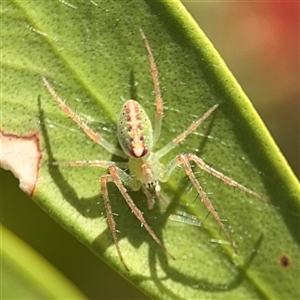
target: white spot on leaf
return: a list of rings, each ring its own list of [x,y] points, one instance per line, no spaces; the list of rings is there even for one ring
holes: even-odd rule
[[[28,134],[27,136],[19,136],[12,134],[6,134],[0,131],[1,148],[0,165],[4,170],[10,170],[19,181],[20,182],[19,187],[26,193],[31,196],[33,194],[37,180],[38,175],[39,163],[42,155],[39,146],[39,142],[38,135],[35,133]]]

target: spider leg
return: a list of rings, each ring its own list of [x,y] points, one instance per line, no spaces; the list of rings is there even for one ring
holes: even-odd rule
[[[187,136],[194,132],[212,113],[218,106],[218,104],[217,104],[213,106],[203,115],[203,116],[196,121],[191,124],[186,130],[175,138],[165,146],[161,149],[156,152],[156,155],[158,159],[159,159],[176,147],[177,145],[185,140]]]
[[[105,209],[106,213],[107,220],[108,226],[110,230],[119,258],[121,262],[127,271],[129,271],[129,270],[123,258],[119,245],[116,232],[116,223],[114,219],[108,195],[107,183],[111,181],[112,181],[111,175],[105,175],[101,177],[101,192]]]
[[[145,195],[147,199],[148,204],[148,208],[149,210],[153,209],[155,202],[155,200],[153,196],[146,187],[145,188],[143,184],[142,187],[143,192]]]
[[[208,210],[212,215],[234,250],[236,253],[236,247],[231,237],[217,213],[207,195],[199,183],[199,182],[195,176],[191,167],[190,162],[191,161],[195,162],[198,167],[212,175],[221,180],[226,184],[237,188],[253,196],[266,203],[269,203],[258,194],[242,185],[225,175],[209,166],[201,159],[197,155],[191,154],[181,154],[175,157],[167,166],[164,174],[161,175],[160,181],[166,182],[171,174],[177,166],[182,165],[184,169],[186,174],[189,178],[200,196],[204,204]]]
[[[152,193],[143,185],[142,186],[143,192],[145,195],[147,199],[148,203],[148,208],[149,210],[153,209],[153,208],[155,204],[155,200]],[[163,196],[161,192],[161,188],[158,181],[157,180],[155,187],[155,192],[157,199],[166,205],[166,204],[170,204],[169,203]]]
[[[81,127],[84,132],[96,143],[100,145],[104,148],[111,153],[123,158],[127,158],[123,151],[122,151],[107,141],[98,134],[93,131],[87,124],[83,122],[77,114],[67,105],[64,102],[58,95],[50,84],[47,80],[46,78],[42,77],[43,82],[45,86],[49,92],[59,105],[64,112],[75,122],[76,122],[79,127]]]
[[[246,187],[227,176],[211,167],[205,163],[202,159],[195,155],[190,153],[185,155],[188,160],[190,161],[194,161],[200,169],[201,169],[217,178],[221,180],[226,184],[234,187],[249,194],[266,203],[268,203],[268,201],[261,196],[255,192],[247,188]]]
[[[52,162],[52,165],[60,166],[65,167],[98,167],[107,169],[109,166],[114,165],[115,165],[120,168],[124,168],[124,169],[128,167],[128,163],[126,162],[117,162],[101,160],[87,160],[81,161],[83,160],[79,160],[75,161],[66,161],[60,162],[56,161]]]
[[[124,262],[119,248],[118,241],[116,235],[115,222],[112,220],[113,216],[111,212],[110,203],[108,206],[109,200],[107,193],[107,189],[106,185],[108,181],[113,182],[116,186],[120,192],[133,213],[150,235],[157,244],[171,257],[175,259],[168,251],[160,240],[156,235],[147,222],[143,216],[143,214],[135,204],[131,197],[129,195],[123,183],[125,180],[125,184],[129,186],[134,186],[134,179],[129,175],[114,165],[110,165],[108,169],[109,171],[109,175],[103,176],[101,179],[101,185],[102,183],[101,189],[105,203],[105,208],[107,204],[107,212],[108,224],[110,228],[117,251],[120,258],[126,269],[126,266]]]
[[[162,122],[163,114],[163,104],[160,87],[159,82],[158,72],[153,54],[152,53],[151,48],[145,35],[141,29],[140,28],[140,32],[146,49],[148,54],[148,57],[150,62],[152,79],[153,81],[155,94],[156,106],[155,124],[154,131],[154,145],[158,140],[160,135]]]
[[[200,196],[204,204],[208,210],[214,218],[223,233],[226,237],[235,252],[236,252],[236,246],[231,237],[220,218],[213,206],[207,195],[201,186],[199,182],[195,176],[193,172],[187,155],[179,155],[177,158],[178,164],[182,164],[186,173],[186,174],[189,178]]]

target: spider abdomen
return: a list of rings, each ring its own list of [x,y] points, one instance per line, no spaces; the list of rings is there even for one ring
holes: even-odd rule
[[[124,105],[120,113],[118,123],[118,139],[121,147],[126,154],[131,157],[140,158],[151,152],[153,144],[152,127],[150,120],[146,112],[138,102],[134,100],[128,100]]]

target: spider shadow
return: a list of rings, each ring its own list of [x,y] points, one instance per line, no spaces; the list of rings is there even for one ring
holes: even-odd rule
[[[231,255],[222,255],[222,261],[226,270],[229,265],[233,275],[224,283],[223,279],[221,283],[216,282],[214,278],[210,278],[206,276],[206,273],[199,270],[199,274],[191,276],[188,272],[183,272],[180,268],[180,263],[181,257],[176,257],[176,253],[172,253],[172,248],[168,249],[172,255],[175,255],[175,261],[171,258],[158,246],[144,229],[140,227],[139,221],[134,218],[132,226],[139,226],[140,231],[138,240],[148,244],[148,265],[150,273],[150,276],[146,276],[142,274],[136,275],[131,275],[134,282],[143,282],[149,280],[153,281],[156,286],[163,295],[168,295],[168,298],[174,299],[178,299],[178,294],[174,293],[168,286],[169,280],[178,283],[183,286],[193,289],[199,289],[205,291],[221,292],[236,289],[247,277],[247,270],[250,266],[255,258],[263,240],[263,235],[261,234],[258,238],[249,256],[243,265],[236,265],[232,260]],[[178,203],[176,202],[171,202],[164,212],[162,212],[157,204],[154,209],[148,212],[146,216],[148,222],[151,227],[160,240],[163,241],[163,230],[166,226],[167,221],[169,221],[169,217],[176,207]],[[127,239],[137,247],[141,244],[136,244],[136,233],[134,239],[133,239],[131,234],[127,234]],[[147,211],[147,206],[146,201],[142,201],[138,207],[143,211]],[[165,272],[165,276],[158,275],[158,265]],[[142,198],[146,198],[141,192],[140,195]],[[179,267],[176,267],[176,262],[178,261]],[[168,283],[163,284],[165,280]],[[137,197],[132,196],[135,200]]]
[[[134,226],[140,226],[138,221],[131,213],[124,200],[124,205],[117,205],[113,202],[118,200],[117,197],[112,197],[112,204],[114,213],[123,217],[117,218],[118,228],[122,228],[122,233],[118,240],[126,237],[131,244],[135,247],[139,247],[144,242],[148,243],[149,247],[149,269],[151,274],[150,278],[142,275],[136,275],[135,281],[153,280],[159,289],[173,298],[179,297],[163,284],[163,279],[158,276],[155,265],[159,262],[167,277],[191,287],[198,286],[201,288],[211,290],[211,289],[220,290],[233,288],[241,282],[245,276],[242,271],[250,265],[255,255],[255,252],[250,258],[247,264],[237,271],[240,275],[233,279],[231,283],[225,285],[211,284],[208,280],[194,277],[188,275],[171,266],[166,255],[146,232],[143,227],[138,235],[133,236],[130,229]],[[55,161],[47,129],[45,125],[45,118],[40,99],[38,97],[38,108],[41,131],[44,138],[46,152],[48,156],[48,161],[47,161],[49,173],[53,181],[59,189],[64,199],[77,210],[79,214],[87,218],[97,218],[103,214],[104,209],[99,205],[100,197],[100,185],[99,188],[99,195],[88,198],[79,198],[75,189],[69,183],[61,171],[57,167],[50,164]],[[162,213],[157,206],[153,209],[152,213],[155,217],[149,220],[149,224],[154,230],[159,239],[163,241],[163,233],[162,231],[165,226],[169,216],[177,203],[171,203],[168,207],[166,211]],[[97,236],[92,246],[100,252],[104,252],[112,244],[111,234],[108,228]],[[146,199],[142,192],[131,193],[133,200]],[[139,201],[139,208],[143,211],[147,210],[145,201]],[[113,194],[112,188],[110,187],[110,194]]]
[[[230,256],[225,257],[224,268],[231,266],[232,272],[232,276],[228,278],[226,284],[222,279],[222,283],[216,282],[215,278],[208,278],[204,270],[199,270],[199,276],[196,277],[180,271],[176,267],[170,265],[169,261],[166,256],[153,245],[149,245],[149,265],[152,279],[161,293],[166,294],[173,299],[178,299],[178,294],[175,293],[163,284],[164,280],[170,279],[174,282],[177,282],[188,288],[211,292],[220,292],[234,290],[243,283],[243,281],[247,279],[247,270],[251,265],[257,254],[259,248],[260,248],[263,238],[262,234],[257,240],[250,255],[243,265],[235,266]],[[156,266],[158,260],[160,265],[166,275],[164,278],[158,277]],[[176,266],[176,262],[172,264]]]

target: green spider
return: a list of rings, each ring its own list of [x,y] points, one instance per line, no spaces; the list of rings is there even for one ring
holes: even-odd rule
[[[236,246],[205,192],[196,177],[191,167],[191,162],[195,163],[199,168],[221,180],[228,185],[235,187],[261,200],[265,201],[260,195],[249,189],[209,166],[200,158],[194,154],[190,153],[178,155],[165,166],[159,160],[182,142],[202,124],[213,112],[218,106],[217,104],[211,107],[203,116],[193,123],[183,132],[158,151],[154,152],[152,150],[159,139],[161,130],[163,114],[163,105],[156,64],[148,40],[141,29],[141,35],[149,58],[155,94],[156,109],[154,131],[148,116],[142,106],[135,100],[127,100],[119,115],[117,135],[122,150],[111,144],[85,124],[75,112],[63,102],[47,80],[43,78],[44,85],[65,113],[76,122],[91,139],[112,154],[122,158],[128,159],[128,162],[120,162],[100,160],[64,162],[54,162],[55,165],[67,167],[77,167],[90,166],[108,169],[108,174],[101,176],[101,192],[106,213],[107,221],[119,257],[126,270],[128,270],[122,255],[119,245],[116,232],[116,225],[112,211],[107,186],[108,182],[113,182],[121,193],[133,213],[154,240],[170,257],[174,258],[166,248],[148,224],[140,210],[127,192],[127,188],[136,191],[142,189],[148,201],[149,210],[154,207],[155,199],[165,201],[161,193],[160,182],[167,182],[170,176],[177,166],[181,165],[209,212],[214,218],[234,250],[236,250]]]

